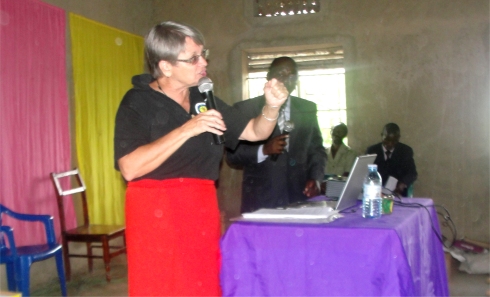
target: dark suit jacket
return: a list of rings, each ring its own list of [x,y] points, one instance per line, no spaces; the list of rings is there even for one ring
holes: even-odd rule
[[[317,119],[317,107],[313,102],[296,97],[291,96],[290,120],[296,125],[289,135],[289,151],[285,152],[278,157],[276,161],[271,161],[270,157],[258,164],[257,159],[258,148],[261,144],[265,144],[266,141],[252,143],[252,142],[241,141],[235,151],[227,151],[227,159],[230,165],[243,166],[242,199],[242,212],[248,212],[263,208],[273,208],[286,205],[293,202],[304,200],[308,198],[302,193],[307,180],[312,179],[322,182],[326,163],[326,155]],[[234,105],[251,118],[261,114],[265,101],[263,95],[259,97],[243,101]],[[271,137],[281,134],[277,125]]]
[[[409,186],[417,179],[417,173],[415,163],[413,157],[413,151],[411,147],[402,143],[397,143],[392,155],[389,160],[384,160],[384,152],[382,146],[382,142],[368,147],[366,154],[377,154],[375,162],[378,166],[378,171],[382,178],[383,184],[384,186],[390,175]],[[406,196],[406,190],[402,195]]]

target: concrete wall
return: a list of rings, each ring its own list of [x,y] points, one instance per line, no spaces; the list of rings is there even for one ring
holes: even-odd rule
[[[251,1],[224,1],[216,0],[196,1],[176,0],[170,1],[154,0],[156,22],[167,20],[181,21],[195,26],[203,32],[211,52],[209,72],[215,84],[216,94],[231,103],[241,99],[241,51],[255,47],[294,46],[337,41],[344,45],[346,52],[347,107],[349,130],[349,144],[359,152],[364,152],[367,146],[380,141],[380,132],[386,122],[397,122],[401,128],[402,141],[414,149],[419,178],[415,185],[415,196],[431,198],[448,209],[457,228],[458,235],[489,242],[489,161],[489,0],[435,0],[417,1],[395,0],[322,0],[322,13],[312,16],[300,16],[257,20],[251,17]],[[220,206],[230,216],[238,215],[241,172],[228,168],[225,163],[220,180]]]
[[[149,27],[153,26],[153,0],[66,0],[41,0],[41,1],[58,7],[63,9],[68,13],[74,13],[95,21],[138,35],[143,36],[147,33]]]
[[[165,20],[181,21],[195,26],[202,31],[211,50],[211,57],[208,69],[218,96],[230,103],[241,100],[241,52],[246,49],[336,42],[343,45],[346,51],[347,108],[349,125],[349,144],[360,153],[369,145],[380,141],[380,132],[385,123],[393,121],[400,125],[402,132],[401,141],[413,147],[419,176],[415,186],[415,196],[431,198],[448,209],[457,228],[459,236],[489,242],[490,183],[489,77],[489,0],[430,0],[418,1],[396,0],[320,0],[323,10],[317,15],[261,19],[251,18],[252,0],[42,0],[45,2],[119,29],[143,36],[153,24]],[[241,173],[223,164],[219,192],[220,206],[229,218],[239,213]],[[33,288],[42,284],[47,278],[55,275],[54,262],[33,266],[32,278]],[[85,262],[79,262],[78,269],[86,269]],[[71,83],[71,69],[69,65],[68,76]],[[1,287],[6,287],[5,280],[1,279]]]

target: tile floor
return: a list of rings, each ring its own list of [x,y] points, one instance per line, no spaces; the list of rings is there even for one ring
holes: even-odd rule
[[[67,283],[68,296],[128,296],[126,258],[124,256],[113,259],[112,270],[112,280],[110,284],[105,281],[105,273],[103,267],[95,265],[96,268],[92,274],[82,271],[74,274],[71,281]],[[458,262],[453,259],[450,270],[449,283],[451,296],[486,296],[488,290],[490,290],[489,275],[483,274],[469,274],[458,271]],[[37,288],[31,288],[31,296],[60,296],[60,291],[58,282],[53,281]]]

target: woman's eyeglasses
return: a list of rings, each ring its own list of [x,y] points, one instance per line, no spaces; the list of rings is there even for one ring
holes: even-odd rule
[[[188,59],[177,59],[176,61],[188,63],[194,65],[196,65],[198,62],[200,57],[207,59],[207,58],[209,54],[209,50],[207,49],[203,49],[200,55],[195,55]]]

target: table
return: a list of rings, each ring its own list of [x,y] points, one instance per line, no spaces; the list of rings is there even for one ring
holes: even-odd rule
[[[222,259],[221,283],[224,296],[449,296],[443,247],[438,237],[440,230],[436,211],[430,198],[403,198],[403,203],[416,203],[426,207],[408,207],[395,205],[392,214],[384,215],[379,219],[363,219],[359,207],[352,208],[352,212],[330,223],[320,224],[288,223],[277,223],[250,221],[237,221],[231,225],[221,240]]]

